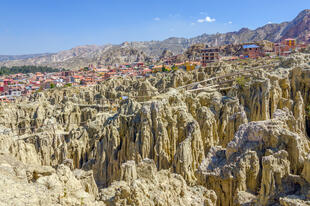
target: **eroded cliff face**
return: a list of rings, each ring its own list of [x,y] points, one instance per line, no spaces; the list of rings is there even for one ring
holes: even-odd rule
[[[96,204],[121,205],[141,205],[145,200],[150,205],[191,205],[245,205],[254,204],[258,205],[279,204],[285,205],[306,204],[309,199],[307,191],[309,187],[309,142],[308,137],[309,131],[308,106],[310,102],[309,91],[310,57],[306,55],[297,55],[276,61],[266,59],[243,63],[221,63],[209,68],[186,72],[178,71],[168,74],[161,74],[145,79],[122,78],[109,80],[93,87],[53,90],[36,94],[15,104],[4,104],[0,105],[1,119],[0,150],[26,165],[47,166],[56,169],[70,162],[69,169],[73,174],[77,174],[74,170],[91,172],[82,180],[76,180],[82,185],[90,185],[84,191],[98,200]],[[152,174],[152,178],[143,176],[143,171]],[[130,96],[124,101],[121,96]],[[97,188],[104,188],[97,192]],[[189,197],[197,199],[191,201]]]
[[[24,164],[11,157],[8,153],[0,153],[0,191],[1,189],[0,195],[1,205],[79,205],[95,205],[93,206],[106,205],[101,201],[96,201],[98,190],[91,171],[84,171],[76,169],[72,170],[66,165],[62,164],[57,166],[57,168],[53,168],[49,166],[27,165]]]
[[[201,183],[216,191],[219,200],[218,204],[223,205],[228,205],[241,204],[240,199],[244,192],[250,193],[253,198],[247,201],[261,205],[265,205],[278,202],[279,197],[294,194],[301,194],[305,191],[301,191],[305,183],[303,179],[302,172],[310,149],[308,139],[303,133],[299,133],[295,129],[293,125],[297,122],[292,113],[286,110],[277,110],[274,114],[274,118],[263,121],[252,122],[240,126],[233,140],[228,144],[226,148],[218,147],[213,147],[197,172]]]
[[[187,185],[184,179],[181,175],[173,173],[167,170],[161,170],[158,172],[154,161],[149,159],[143,159],[137,166],[134,161],[129,161],[121,165],[121,170],[120,181],[113,182],[111,186],[100,191],[100,199],[110,206],[115,205],[193,205],[202,205],[211,206],[216,205],[216,195],[214,191],[207,190],[205,187],[199,186],[195,186],[191,187]]]

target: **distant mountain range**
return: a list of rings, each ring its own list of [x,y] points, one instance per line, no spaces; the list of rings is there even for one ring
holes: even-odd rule
[[[45,56],[49,55],[53,55],[50,53],[44,53],[40,54],[36,54],[20,55],[0,55],[0,62],[14,60],[19,60],[32,58]]]
[[[194,44],[207,44],[210,46],[221,46],[227,44],[236,44],[264,40],[268,40],[273,42],[277,42],[285,38],[297,38],[298,40],[310,43],[310,9],[301,11],[296,18],[289,22],[285,22],[278,24],[268,24],[253,30],[247,28],[243,28],[236,32],[221,33],[213,34],[204,34],[190,39],[173,37],[162,41],[126,42],[120,45],[106,45],[102,46],[92,45],[79,46],[72,49],[59,52],[55,54],[37,54],[33,55],[7,56],[0,56],[0,66],[39,65],[51,66],[52,67],[73,69],[93,64],[111,65],[117,63],[128,63],[138,61],[149,61],[162,55],[165,50],[169,50],[174,54],[179,54],[185,52],[187,48]]]

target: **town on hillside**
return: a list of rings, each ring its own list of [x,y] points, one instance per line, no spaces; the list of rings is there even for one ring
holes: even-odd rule
[[[53,72],[33,72],[9,74],[0,76],[0,101],[11,102],[18,98],[48,89],[55,89],[65,87],[88,86],[98,84],[98,83],[114,77],[128,76],[140,78],[146,77],[158,72],[167,72],[181,69],[187,71],[191,71],[198,68],[207,66],[208,64],[221,61],[231,61],[262,58],[274,58],[280,56],[287,56],[295,52],[301,52],[310,46],[305,43],[299,42],[295,39],[289,38],[276,43],[265,41],[235,45],[227,45],[219,47],[215,47],[201,46],[196,49],[196,54],[191,56],[185,60],[179,55],[174,55],[164,56],[151,65],[147,65],[143,62],[138,62],[119,65],[89,65],[88,67],[82,68],[76,71],[60,70]],[[195,50],[194,45],[191,49]]]

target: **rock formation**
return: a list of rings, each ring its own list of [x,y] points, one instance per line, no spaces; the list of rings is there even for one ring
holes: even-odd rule
[[[100,192],[101,196],[100,199],[104,201],[107,205],[149,205],[202,205],[211,206],[216,204],[216,194],[212,191],[210,191],[201,186],[196,186],[192,187],[188,186],[182,176],[171,172],[167,170],[162,170],[158,172],[155,163],[149,159],[145,159],[136,166],[134,161],[129,161],[123,164],[121,168],[121,174],[120,181],[115,182],[109,187]]]
[[[3,201],[12,206],[19,198],[23,204],[42,205],[144,205],[243,205],[304,205],[309,204],[310,165],[309,122],[310,56],[306,54],[297,54],[283,59],[263,59],[231,63],[221,62],[206,68],[197,69],[191,72],[179,71],[168,73],[159,73],[146,79],[124,78],[111,79],[95,86],[76,88],[54,89],[34,94],[28,98],[19,100],[15,103],[1,103],[0,108],[0,168],[2,191],[8,190],[8,196],[0,196]],[[23,193],[18,189],[9,189],[9,185],[18,188],[28,187]],[[47,197],[40,204],[41,196]],[[129,96],[122,100],[121,96]]]
[[[20,163],[22,162],[17,161],[9,155],[1,152],[0,157],[0,195],[1,205],[71,205],[95,205],[93,206],[106,205],[102,202],[94,200],[98,195],[98,190],[91,171],[86,172],[78,169],[71,171],[69,167],[65,166],[64,164],[58,165],[56,169],[49,166],[27,165]]]

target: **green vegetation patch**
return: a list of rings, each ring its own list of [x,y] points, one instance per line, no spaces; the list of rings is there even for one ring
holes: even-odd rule
[[[310,117],[310,106],[309,104],[306,108],[306,116],[309,117]]]
[[[247,84],[248,80],[243,76],[236,78],[236,82],[239,86],[243,87]]]
[[[49,67],[43,66],[14,66],[10,68],[8,67],[0,67],[0,76],[5,75],[16,74],[21,73],[25,74],[30,73],[42,72],[41,73],[47,72],[48,73],[54,72],[58,72],[61,71],[61,70]]]

